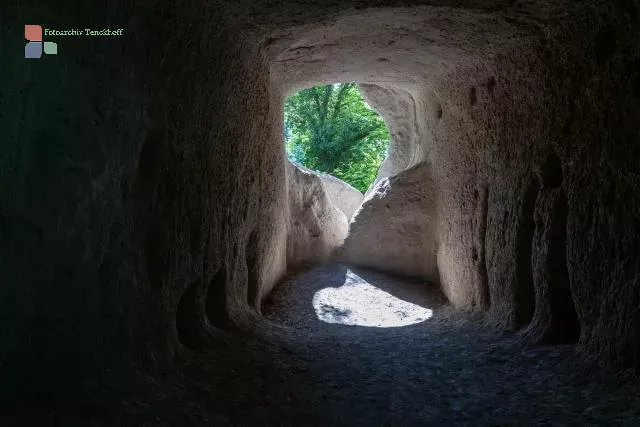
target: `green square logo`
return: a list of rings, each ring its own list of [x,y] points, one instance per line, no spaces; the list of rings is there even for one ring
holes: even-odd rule
[[[44,42],[44,53],[47,54],[57,54],[57,44],[54,42]]]

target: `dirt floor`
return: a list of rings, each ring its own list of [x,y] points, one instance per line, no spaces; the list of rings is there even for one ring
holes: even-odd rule
[[[275,290],[263,308],[266,318],[253,335],[231,340],[226,346],[177,361],[184,369],[166,372],[156,369],[141,374],[144,384],[127,396],[97,395],[54,409],[18,411],[2,425],[100,425],[137,426],[154,425],[177,426],[398,426],[441,425],[488,426],[543,425],[547,426],[640,425],[640,382],[632,376],[607,372],[579,356],[572,344],[550,347],[525,345],[518,334],[495,332],[480,315],[453,311],[435,286],[398,280],[385,275],[339,265],[331,265],[286,278]]]
[[[380,274],[335,265],[313,270],[287,280],[276,289],[263,311],[270,320],[289,326],[301,349],[299,358],[291,358],[291,372],[283,375],[280,395],[290,393],[280,403],[292,401],[279,409],[265,408],[264,417],[274,420],[274,424],[294,421],[318,425],[519,425],[640,425],[640,385],[598,369],[578,356],[574,346],[525,346],[517,334],[497,333],[478,316],[452,310],[437,289],[424,283],[409,283]],[[329,287],[348,287],[354,284],[345,282],[353,273],[375,287],[403,300],[433,310],[432,317],[410,326],[381,328],[327,323],[319,320],[312,303],[317,292]],[[249,419],[239,417],[238,423],[251,423]]]

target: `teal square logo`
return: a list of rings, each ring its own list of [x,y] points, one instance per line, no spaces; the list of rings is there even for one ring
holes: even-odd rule
[[[44,42],[44,53],[47,54],[57,54],[57,44],[54,42]]]

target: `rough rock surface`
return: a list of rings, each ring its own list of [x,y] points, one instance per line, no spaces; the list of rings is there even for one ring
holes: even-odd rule
[[[235,1],[137,3],[121,0],[98,5],[68,0],[52,3],[10,0],[3,2],[2,47],[21,45],[15,23],[36,22],[61,30],[89,25],[123,27],[125,36],[59,38],[59,56],[25,61],[21,48],[5,48],[0,66],[0,323],[0,402],[6,406],[54,404],[68,408],[109,388],[120,402],[136,382],[162,396],[161,386],[148,379],[187,375],[175,357],[201,362],[189,349],[202,349],[239,329],[256,329],[259,304],[290,267],[291,222],[299,211],[291,208],[282,127],[283,99],[294,90],[326,82],[353,81],[377,86],[415,104],[416,118],[404,120],[418,135],[435,190],[438,275],[444,293],[456,308],[483,310],[498,328],[526,327],[537,317],[557,312],[553,294],[573,303],[580,324],[579,349],[603,362],[640,367],[640,151],[640,14],[638,1],[453,0]],[[562,179],[546,191],[538,175],[555,155]],[[530,329],[532,337],[558,330],[555,320],[536,321],[544,333]],[[294,261],[314,259],[315,253],[294,253]],[[549,261],[561,252],[567,259],[561,266]],[[313,242],[304,242],[299,251],[316,251]],[[203,369],[222,361],[212,354]],[[566,239],[559,230],[566,214]],[[559,271],[569,279],[550,278]]]
[[[384,87],[372,84],[359,84],[360,90],[363,97],[384,119],[390,136],[388,154],[379,168],[377,176],[370,189],[382,178],[392,176],[417,164],[427,158],[424,150],[428,144],[422,142],[421,138],[428,135],[427,129],[419,129],[417,124],[424,121],[418,119],[421,115],[417,108],[416,102],[411,93],[397,87]]]
[[[292,271],[327,261],[335,249],[342,245],[348,231],[348,218],[333,202],[325,188],[327,178],[287,161],[289,204],[289,215],[290,219],[287,243],[287,265]],[[340,197],[339,193],[332,187],[334,196]]]
[[[331,175],[323,173],[318,173],[322,181],[323,186],[331,202],[343,212],[349,220],[360,206],[364,198],[363,194],[349,184]]]
[[[425,162],[389,178],[382,178],[370,192],[351,222],[348,236],[343,245],[336,254],[336,259],[365,267],[383,270],[406,276],[426,278],[438,283],[437,254],[437,225],[435,195],[430,168]]]
[[[294,166],[308,174],[316,175],[320,180],[330,202],[336,207],[343,212],[349,220],[361,204],[364,197],[362,193],[344,181],[329,174],[313,171],[295,162],[291,162]]]

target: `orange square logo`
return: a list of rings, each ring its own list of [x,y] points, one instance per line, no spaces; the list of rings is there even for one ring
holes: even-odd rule
[[[43,31],[41,26],[39,25],[25,25],[25,38],[30,41],[42,41]]]

